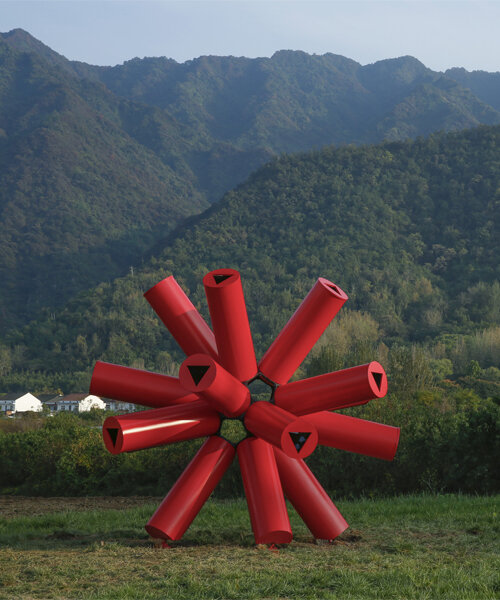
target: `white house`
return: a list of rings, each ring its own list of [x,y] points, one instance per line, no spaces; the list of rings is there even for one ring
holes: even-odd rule
[[[41,412],[43,408],[42,402],[32,394],[28,392],[22,395],[16,394],[9,394],[0,399],[0,411],[9,414],[19,413],[31,411],[36,412]]]
[[[135,410],[134,405],[119,401],[103,399],[96,396],[83,393],[71,393],[54,399],[45,405],[53,412],[86,412],[96,408],[103,410],[123,411],[124,412]]]
[[[89,395],[82,399],[79,403],[78,408],[79,412],[87,412],[95,408],[103,410],[107,409],[106,408],[106,403],[98,397],[94,395]]]
[[[43,408],[42,402],[32,394],[28,392],[19,398],[15,402],[15,412],[26,412],[30,411],[37,412],[42,412]]]
[[[125,402],[105,399],[105,401],[96,396],[83,393],[71,393],[73,394],[55,396],[51,395],[41,395],[40,399],[30,393],[22,394],[9,393],[0,397],[0,412],[9,415],[30,411],[41,412],[43,408],[48,409],[51,413],[60,412],[87,412],[95,408],[123,412],[127,412],[136,410],[135,405]]]

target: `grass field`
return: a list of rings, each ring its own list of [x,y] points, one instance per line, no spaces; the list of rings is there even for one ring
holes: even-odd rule
[[[31,503],[30,516],[9,516],[22,510],[22,505],[0,518],[0,599],[42,598],[157,599],[240,598],[244,599],[379,598],[409,599],[413,598],[496,599],[500,597],[500,567],[497,516],[500,497],[478,497],[447,495],[408,497],[380,500],[341,501],[337,505],[351,526],[333,545],[316,545],[299,517],[290,509],[295,541],[276,552],[254,546],[245,501],[209,501],[181,541],[166,549],[154,549],[143,527],[157,506],[151,499],[130,508],[87,510],[93,502],[84,503],[76,511],[64,512],[64,499],[49,514],[43,511],[44,498]],[[127,506],[123,498],[119,506]]]

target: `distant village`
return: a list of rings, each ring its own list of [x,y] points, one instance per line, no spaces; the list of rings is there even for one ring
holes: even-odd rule
[[[13,393],[5,394],[0,396],[0,414],[9,417],[13,417],[30,412],[44,413],[49,415],[61,412],[70,412],[77,413],[88,412],[93,409],[107,410],[112,411],[128,412],[136,409],[134,404],[101,398],[94,395],[90,395],[83,393],[75,393],[64,395],[38,395],[38,397],[29,392],[27,393]]]

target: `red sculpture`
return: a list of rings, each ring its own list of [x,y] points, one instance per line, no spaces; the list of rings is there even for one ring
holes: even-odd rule
[[[285,493],[316,539],[333,540],[349,526],[303,460],[320,444],[387,460],[394,458],[399,439],[399,429],[329,411],[365,403],[387,393],[387,380],[383,367],[376,362],[290,383],[289,380],[347,299],[346,293],[323,277],[318,280],[257,365],[239,272],[231,269],[220,269],[207,274],[203,280],[213,328],[213,332],[171,275],[145,293],[146,298],[188,357],[181,365],[178,378],[100,362],[95,365],[90,388],[92,394],[147,406],[153,409],[106,419],[102,430],[107,450],[115,454],[202,437],[208,437],[145,527],[150,536],[167,540],[177,540],[181,538],[237,454],[256,544],[282,544],[291,542],[292,533],[284,499]],[[240,419],[249,435],[236,445],[221,436],[221,424],[224,419]],[[269,385],[270,401],[252,399],[249,387],[257,378]]]

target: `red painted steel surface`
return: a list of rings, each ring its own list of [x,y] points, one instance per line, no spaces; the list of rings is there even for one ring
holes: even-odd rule
[[[318,432],[319,444],[390,461],[394,458],[398,445],[400,434],[399,428],[349,416],[323,411],[307,415],[307,419],[314,424]]]
[[[263,440],[256,438],[247,438],[238,444],[237,451],[254,537],[257,544],[280,544],[289,543],[292,539],[292,532],[277,468],[272,446]]]
[[[348,524],[303,460],[295,460],[290,458],[278,449],[274,448],[274,452],[279,473],[284,492],[315,538],[320,539],[333,540],[348,528]]]
[[[282,488],[316,538],[332,540],[348,527],[346,522],[302,459],[313,451],[317,443],[388,460],[394,458],[399,438],[399,428],[393,427],[326,411],[365,403],[387,393],[387,378],[381,365],[376,362],[288,384],[291,377],[347,298],[341,288],[320,277],[259,363],[260,377],[274,389],[272,402],[251,402],[250,391],[242,382],[251,380],[258,372],[239,272],[224,268],[205,275],[204,283],[215,335],[182,290],[173,277],[167,277],[144,295],[188,356],[181,366],[179,378],[98,362],[95,367],[90,390],[93,394],[160,408],[106,419],[103,428],[103,438],[108,450],[114,454],[210,435],[146,526],[150,535],[166,540],[180,539],[232,461],[235,451],[232,445],[218,435],[222,414],[230,418],[242,418],[246,427],[255,437],[246,438],[237,445],[237,452],[255,539],[258,544],[282,544],[291,542],[292,535]]]
[[[265,401],[257,401],[250,406],[244,417],[244,425],[250,432],[280,449],[293,459],[304,458],[310,455],[316,447],[318,440],[318,435],[314,426],[305,418],[299,418]]]
[[[235,450],[231,444],[218,436],[213,436],[206,440],[145,527],[147,531],[152,537],[173,540],[179,540],[188,528],[218,483],[234,458]]]
[[[190,392],[194,392],[209,403],[212,407],[221,412],[228,417],[237,417],[245,411],[250,403],[250,390],[208,355],[200,354],[194,354],[186,359],[182,364],[179,371],[179,379],[183,387]]]
[[[383,368],[378,362],[374,361],[368,364],[354,367],[290,383],[277,388],[274,395],[276,405],[297,415],[303,415],[324,410],[331,410],[365,403],[374,398],[384,397],[387,392],[387,378]]]
[[[324,278],[319,278],[313,287],[259,362],[259,370],[267,377],[278,384],[285,384],[296,370],[334,317],[348,298],[346,294],[337,286]]]
[[[218,362],[235,377],[241,381],[248,381],[257,374],[257,365],[240,275],[238,271],[231,269],[221,269],[208,273],[203,279],[214,334],[216,339],[219,358]]]
[[[174,277],[170,276],[158,283],[145,293],[145,297],[187,356],[196,353],[205,353],[217,358],[217,348],[214,334],[177,282]]]
[[[117,365],[100,361],[97,361],[93,371],[90,387],[90,393],[99,396],[155,408],[184,403],[199,399],[196,395],[188,392],[182,386],[178,378],[165,375]]]
[[[108,417],[103,424],[103,437],[106,447],[111,453],[116,454],[202,437],[215,433],[220,427],[220,416],[204,400],[197,400],[189,403],[133,413],[116,417]]]

